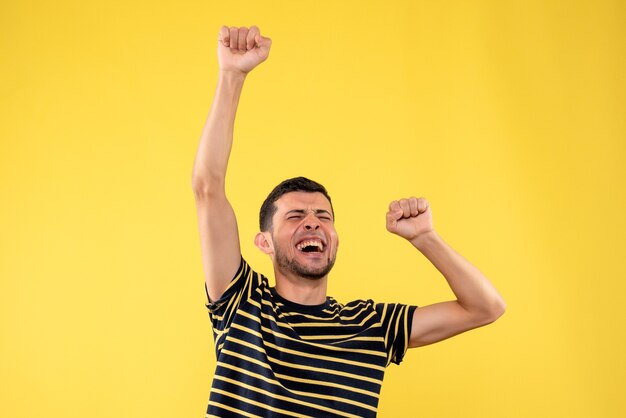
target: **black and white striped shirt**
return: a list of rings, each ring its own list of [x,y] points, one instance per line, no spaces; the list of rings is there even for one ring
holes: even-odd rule
[[[375,303],[371,300],[357,300],[344,305],[329,297],[322,305],[300,305],[284,299],[269,285],[266,277],[253,271],[242,257],[239,269],[220,300],[206,305],[213,325],[217,362],[206,417],[375,417],[385,368],[391,363],[400,364],[407,349],[413,314],[417,306],[398,304]]]

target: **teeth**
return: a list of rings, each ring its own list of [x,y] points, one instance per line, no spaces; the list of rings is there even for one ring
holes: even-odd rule
[[[295,247],[299,250],[303,250],[305,247],[310,246],[316,246],[321,250],[323,250],[323,245],[321,241],[317,240],[308,240],[302,242]]]

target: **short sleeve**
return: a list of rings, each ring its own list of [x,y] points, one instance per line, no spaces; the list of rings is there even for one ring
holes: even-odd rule
[[[376,310],[380,318],[381,326],[384,336],[385,347],[387,354],[387,366],[391,363],[400,364],[407,350],[412,326],[413,314],[417,306],[400,304],[377,303]]]
[[[216,347],[219,351],[219,343],[221,338],[227,331],[230,326],[238,308],[249,299],[254,291],[259,287],[261,280],[260,275],[252,270],[242,256],[239,268],[223,294],[218,301],[211,302],[208,294],[208,290],[205,282],[205,288],[208,304],[205,304],[208,310],[209,316],[211,320],[215,339]]]

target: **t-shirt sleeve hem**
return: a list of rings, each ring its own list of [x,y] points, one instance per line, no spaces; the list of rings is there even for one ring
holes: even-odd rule
[[[390,363],[394,363],[394,364],[398,365],[402,362],[407,351],[408,351],[411,333],[412,327],[413,317],[414,311],[419,307],[416,305],[410,305],[407,307],[406,318],[406,327],[405,344],[403,352],[401,354],[397,354],[393,356]]]
[[[206,280],[204,286],[206,295],[206,299],[209,303],[205,303],[205,307],[210,310],[214,310],[216,309],[227,300],[231,297],[229,290],[240,276],[246,264],[246,262],[242,255],[240,259],[240,264],[237,270],[226,289],[218,300],[212,302],[209,296]]]

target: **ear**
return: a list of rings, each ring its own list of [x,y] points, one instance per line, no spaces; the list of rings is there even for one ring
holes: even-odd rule
[[[273,246],[271,240],[268,233],[260,232],[256,234],[254,241],[255,245],[263,252],[268,255],[273,253]]]

